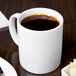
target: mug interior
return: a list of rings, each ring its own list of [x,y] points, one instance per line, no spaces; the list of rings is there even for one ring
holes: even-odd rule
[[[63,23],[63,19],[62,15],[58,12],[52,9],[46,8],[31,8],[33,9],[29,9],[21,13],[21,14],[19,18],[19,22],[21,25],[21,21],[28,16],[37,14],[38,15],[45,14],[43,15],[51,16],[55,17],[60,23],[59,26],[55,27],[56,28],[60,27]],[[53,29],[54,29],[54,28],[53,27]]]

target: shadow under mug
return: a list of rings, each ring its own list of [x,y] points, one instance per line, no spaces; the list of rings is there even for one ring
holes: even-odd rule
[[[9,20],[9,28],[11,36],[15,43],[18,45],[19,49],[19,56],[20,64],[21,64],[23,68],[32,73],[39,74],[45,74],[53,71],[59,66],[61,59],[62,48],[62,44],[63,28],[63,18],[61,14],[54,10],[47,8],[31,8],[33,9],[29,9],[21,13],[17,13],[11,16]],[[57,18],[60,23],[59,26],[56,27],[52,29],[48,30],[41,31],[31,30],[24,27],[20,24],[23,19],[28,16],[33,15],[35,14],[39,14],[38,15],[42,14],[50,16],[53,16]],[[17,18],[17,31],[16,33],[15,24],[15,18]]]

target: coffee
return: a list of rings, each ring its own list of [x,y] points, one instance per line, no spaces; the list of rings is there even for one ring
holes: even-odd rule
[[[25,18],[21,21],[21,25],[26,28],[33,30],[41,31],[46,30],[52,29],[58,26],[59,25],[59,21],[54,17],[52,16],[42,15],[44,14],[40,15],[32,15]]]

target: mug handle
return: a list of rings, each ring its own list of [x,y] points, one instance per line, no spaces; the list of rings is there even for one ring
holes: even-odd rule
[[[15,24],[15,20],[17,17],[17,20],[20,15],[20,13],[16,13],[12,15],[9,20],[9,28],[10,34],[12,38],[16,45],[18,45],[18,35],[16,31]]]

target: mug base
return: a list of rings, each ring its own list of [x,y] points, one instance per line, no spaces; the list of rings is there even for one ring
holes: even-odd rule
[[[32,74],[47,74],[52,72],[56,70],[60,65],[60,64],[55,68],[52,70],[45,72],[43,72],[33,71],[29,69],[24,68],[24,67],[20,62],[20,66],[21,65],[23,69]]]

